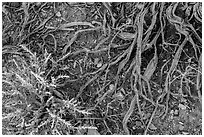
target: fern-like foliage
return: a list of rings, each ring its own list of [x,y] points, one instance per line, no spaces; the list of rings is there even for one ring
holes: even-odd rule
[[[77,131],[81,129],[74,126],[69,122],[73,119],[66,118],[70,114],[73,118],[80,114],[88,116],[87,115],[92,114],[81,107],[79,102],[74,99],[64,98],[62,94],[55,89],[56,85],[56,79],[53,77],[49,80],[46,74],[46,70],[49,69],[47,65],[48,61],[52,61],[50,53],[49,55],[45,49],[44,55],[37,57],[35,53],[28,49],[27,45],[19,45],[25,53],[23,55],[16,55],[4,66],[3,75],[3,105],[2,103],[3,111],[3,118],[2,122],[3,126],[3,134],[70,134],[71,130]],[[64,129],[64,131],[61,130]]]

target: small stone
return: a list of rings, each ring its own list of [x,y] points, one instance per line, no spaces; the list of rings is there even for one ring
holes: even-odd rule
[[[93,2],[85,2],[89,5],[93,5],[95,3]]]
[[[147,118],[151,117],[151,113],[144,113],[142,110],[143,118],[144,119],[149,119]]]
[[[186,102],[187,100],[186,99],[182,97],[181,100],[181,102]]]
[[[182,125],[185,124],[183,122],[179,121],[178,123]]]
[[[121,88],[122,89],[120,91],[124,94],[127,92],[123,89],[125,88]]]
[[[189,115],[189,122],[193,122],[195,118],[191,115]]]
[[[191,58],[190,59],[189,57],[188,62],[193,62],[191,60],[193,59]]]
[[[94,64],[98,64],[99,60],[99,58],[95,58],[94,60]]]
[[[179,104],[178,107],[183,110],[186,109],[186,106],[182,104]]]
[[[178,115],[179,114],[179,110],[176,109],[174,112],[174,115]]]
[[[170,114],[174,114],[174,110],[172,110],[171,109]]]
[[[102,63],[100,61],[97,65],[98,68],[102,66]]]
[[[135,123],[136,127],[142,127],[142,125],[141,121],[136,121]]]
[[[109,90],[113,90],[115,86],[113,85],[115,84],[110,84],[109,86]]]
[[[61,13],[58,11],[56,14],[57,17],[61,17]]]
[[[127,24],[131,24],[132,20],[129,18],[127,18],[126,23]]]
[[[159,88],[158,93],[162,93],[162,89],[160,89]]]
[[[102,66],[102,62],[98,60],[100,59],[99,58],[95,58],[94,61],[94,63],[98,68]]]
[[[184,128],[184,126],[183,125],[179,125],[179,130],[183,130]]]

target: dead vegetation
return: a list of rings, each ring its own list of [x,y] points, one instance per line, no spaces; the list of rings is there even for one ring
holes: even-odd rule
[[[90,3],[68,3],[20,2],[10,2],[2,4],[2,81],[2,134],[14,134],[59,135],[76,134],[80,135],[91,134],[201,134],[202,87],[201,83],[202,75],[202,3],[190,2],[169,3],[145,2],[120,3],[116,2]]]

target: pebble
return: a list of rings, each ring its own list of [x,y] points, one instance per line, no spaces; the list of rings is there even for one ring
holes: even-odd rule
[[[183,125],[179,125],[179,130],[184,130],[184,126]]]
[[[181,102],[185,102],[184,103],[188,101],[184,98],[181,98]]]
[[[186,109],[186,106],[182,104],[179,104],[178,107],[183,110]]]
[[[188,61],[189,63],[192,62],[192,60],[191,62],[192,58],[189,58]]]
[[[102,66],[102,62],[98,60],[100,59],[99,58],[95,58],[94,61],[94,63],[98,68]]]
[[[57,17],[61,17],[61,13],[59,12],[57,12],[56,15]]]
[[[162,89],[160,89],[159,88],[158,93],[162,93]]]
[[[179,114],[179,110],[176,109],[174,112],[174,115],[178,115]]]
[[[178,123],[182,125],[185,124],[183,122],[179,121]]]
[[[102,66],[102,63],[100,61],[97,65],[98,68]]]
[[[109,87],[110,90],[113,90],[115,86],[113,85],[115,84],[110,84]]]
[[[120,92],[116,94],[115,97],[116,98],[119,100],[123,100],[124,98],[124,97],[121,92]]]
[[[172,110],[171,109],[170,114],[174,114],[174,110]]]

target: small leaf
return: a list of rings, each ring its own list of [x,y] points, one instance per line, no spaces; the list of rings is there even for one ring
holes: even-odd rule
[[[122,32],[120,34],[119,32],[119,36],[122,38],[127,39],[134,39],[135,38],[135,34],[134,33]]]
[[[186,132],[182,132],[183,134],[184,135],[188,135],[190,133]]]
[[[155,46],[155,51],[154,56],[150,61],[146,68],[145,72],[144,73],[144,77],[148,79],[146,80],[150,80],[150,79],[157,67],[158,61],[157,50]]]
[[[151,130],[156,130],[158,128],[153,124],[151,123],[149,127]]]
[[[111,90],[113,90],[115,86],[112,84],[109,85],[109,90],[113,91]]]

